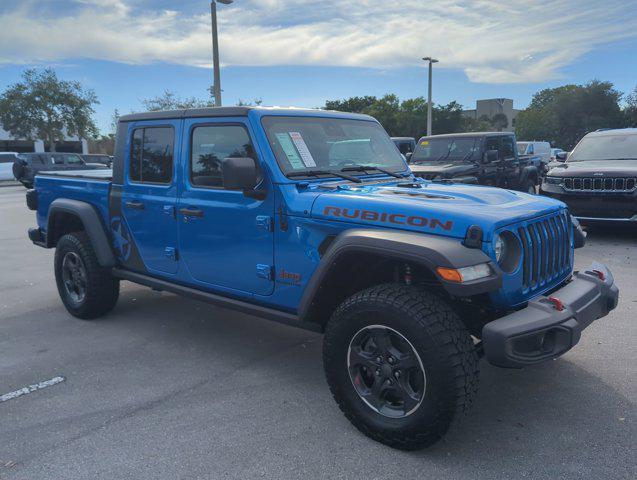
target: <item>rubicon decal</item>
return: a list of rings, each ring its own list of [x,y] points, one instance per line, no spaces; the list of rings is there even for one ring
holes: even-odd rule
[[[451,230],[453,226],[453,222],[448,220],[444,221],[436,218],[430,218],[414,215],[407,215],[396,213],[379,212],[370,210],[351,209],[329,206],[324,207],[323,215],[341,218],[364,220],[363,221],[390,223],[397,225],[405,225],[433,229]]]

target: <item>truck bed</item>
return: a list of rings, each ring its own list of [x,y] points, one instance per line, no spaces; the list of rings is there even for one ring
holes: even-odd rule
[[[38,173],[35,178],[35,188],[37,192],[37,214],[38,226],[46,232],[48,214],[51,203],[59,198],[82,201],[91,204],[99,213],[105,225],[108,225],[109,214],[108,209],[112,175],[112,170],[106,169],[104,170],[75,170]]]

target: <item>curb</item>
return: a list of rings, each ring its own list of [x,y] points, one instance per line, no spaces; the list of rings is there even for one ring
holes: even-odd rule
[[[17,181],[13,180],[14,181],[8,180],[10,181],[0,181],[0,188],[5,187],[10,187],[18,186],[22,185]]]

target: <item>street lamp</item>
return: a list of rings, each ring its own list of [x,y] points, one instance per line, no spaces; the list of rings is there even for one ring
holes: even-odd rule
[[[220,72],[219,57],[218,40],[217,21],[216,2],[227,5],[233,3],[233,0],[211,0],[211,13],[212,35],[213,63],[214,76],[213,91],[215,102],[215,106],[221,106],[221,87]]]
[[[427,124],[427,136],[430,136],[432,133],[432,70],[432,66],[434,63],[438,63],[438,60],[431,57],[424,57],[423,60],[428,62],[428,101]]]

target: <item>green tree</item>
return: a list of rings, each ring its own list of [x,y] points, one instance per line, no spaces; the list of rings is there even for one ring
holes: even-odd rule
[[[519,138],[525,140],[545,140],[556,146],[569,150],[588,132],[601,128],[617,128],[623,126],[625,122],[625,114],[621,111],[619,103],[623,95],[614,88],[612,83],[594,80],[585,85],[567,85],[553,89],[545,89],[535,94],[529,107],[518,115],[516,121],[516,133]]]
[[[626,101],[626,105],[623,112],[625,117],[625,126],[633,128],[637,128],[637,85],[631,94],[627,96]]]
[[[391,136],[407,136],[419,138],[425,134],[428,108],[427,100],[423,97],[418,97],[401,101],[395,94],[387,94],[380,98],[372,96],[357,97],[341,100],[331,100],[326,102],[325,109],[367,114],[376,118],[383,126]],[[432,112],[433,132],[439,134],[465,131],[466,125],[466,120],[462,113],[462,105],[453,101],[446,105],[434,106]]]
[[[190,97],[182,98],[178,96],[176,92],[169,90],[165,90],[162,95],[160,95],[150,98],[140,100],[146,111],[155,111],[178,110],[210,107],[214,106],[214,101],[210,98],[205,100],[194,97]]]
[[[95,112],[93,107],[99,103],[93,90],[84,89],[79,82],[59,80],[53,69],[38,70],[28,69],[23,72],[22,81],[9,86],[0,97],[0,124],[15,138],[24,138],[30,140],[43,139],[51,151],[55,151],[55,142],[62,141],[66,135],[87,138],[97,136],[98,130],[92,117]]]
[[[373,96],[365,96],[361,97],[352,97],[348,99],[340,100],[327,100],[324,108],[327,110],[331,110],[356,113],[363,113],[368,108],[378,101],[377,97]]]

